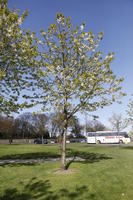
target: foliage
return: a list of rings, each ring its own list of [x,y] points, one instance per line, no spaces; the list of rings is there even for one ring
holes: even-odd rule
[[[129,123],[130,121],[131,125],[133,121],[133,101],[131,99],[129,102],[127,111]]]
[[[18,10],[10,10],[7,6],[7,0],[0,0],[0,112],[7,114],[9,114],[12,112],[17,112],[19,108],[22,108],[27,105],[28,106],[26,102],[20,104],[18,101],[20,95],[20,91],[31,88],[35,79],[29,75],[29,71],[30,72],[35,75],[35,71],[34,66],[38,63],[36,59],[38,54],[37,47],[35,40],[35,33],[32,34],[30,30],[24,31],[21,27],[24,20],[28,13],[26,10],[21,16]]]
[[[43,98],[44,96],[46,101],[56,108],[58,107],[61,111],[64,110],[64,103],[67,108],[67,112],[68,118],[78,111],[84,110],[93,111],[100,107],[111,104],[116,98],[115,93],[119,92],[118,95],[122,95],[121,91],[120,82],[124,79],[117,79],[110,67],[111,62],[114,58],[114,53],[109,53],[103,60],[102,54],[98,48],[99,43],[103,36],[102,31],[98,35],[96,39],[95,35],[91,32],[87,32],[84,30],[85,24],[83,23],[80,28],[79,26],[73,27],[69,17],[65,18],[63,14],[57,14],[55,23],[51,24],[46,33],[41,29],[42,39],[37,42],[42,46],[40,46],[41,50],[40,54],[41,56],[41,66],[39,71],[39,75],[38,86],[42,89],[47,92],[47,97],[45,93],[42,97]]]
[[[84,110],[89,112],[97,110],[98,108],[112,104],[117,98],[123,95],[120,84],[123,80],[122,78],[118,79],[116,77],[111,69],[110,65],[114,57],[114,53],[109,53],[104,59],[101,52],[98,48],[99,42],[102,40],[103,34],[101,31],[96,38],[92,32],[85,32],[85,22],[80,27],[78,26],[74,27],[71,22],[70,17],[65,18],[63,14],[57,13],[55,23],[50,25],[47,32],[41,29],[42,39],[37,41],[40,45],[40,51],[41,63],[39,71],[37,85],[41,91],[38,102],[44,105],[44,109],[46,109],[46,102],[48,106],[48,109],[55,108],[60,110],[63,115],[64,122],[63,125],[62,164],[63,169],[64,167],[65,159],[66,137],[67,130],[68,124],[69,119],[76,113]]]

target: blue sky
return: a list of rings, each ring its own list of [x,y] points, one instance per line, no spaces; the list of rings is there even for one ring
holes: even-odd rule
[[[113,112],[120,113],[124,116],[126,116],[126,111],[128,102],[133,92],[133,29],[133,0],[20,0],[9,0],[8,4],[11,9],[15,6],[22,12],[26,9],[29,10],[29,15],[24,23],[24,28],[29,28],[39,34],[40,29],[42,28],[47,31],[47,28],[54,20],[57,12],[62,12],[66,16],[71,16],[72,21],[74,25],[80,25],[84,20],[86,24],[86,30],[91,31],[96,34],[101,31],[104,31],[104,37],[100,45],[100,49],[104,52],[105,56],[110,51],[115,53],[115,59],[112,64],[112,68],[118,77],[124,77],[123,87],[123,91],[127,93],[127,96],[123,98],[121,105],[115,103],[111,106],[103,109],[98,110],[95,114],[99,115],[99,120],[105,124],[109,126],[108,119],[112,114]],[[84,120],[84,116],[80,115],[80,118],[83,123]]]

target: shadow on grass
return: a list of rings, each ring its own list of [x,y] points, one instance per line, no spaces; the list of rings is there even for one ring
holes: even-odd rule
[[[67,163],[66,168],[67,170],[70,167],[71,163],[75,162],[79,162],[84,164],[98,162],[102,160],[106,160],[111,159],[113,158],[106,155],[107,154],[93,153],[81,151],[76,151],[71,149],[67,149],[67,154],[71,157],[73,158]]]
[[[90,200],[96,199],[96,194],[90,194],[88,189],[86,185],[83,185],[79,187],[78,186],[71,191],[67,190],[69,189],[61,188],[61,189],[57,191],[53,191],[52,188],[52,186],[49,180],[44,180],[46,181],[40,180],[38,180],[34,177],[25,185],[21,191],[16,188],[14,188],[6,189],[0,197],[0,200],[31,200],[35,199],[48,200],[53,200],[68,199],[72,200],[79,199],[92,199]],[[22,182],[21,184],[23,184]]]
[[[0,166],[4,167],[7,166],[13,167],[14,166],[19,166],[17,167],[24,166],[28,166],[37,165],[43,162],[48,159],[52,161],[52,159],[55,159],[60,158],[60,154],[52,152],[33,152],[35,153],[31,153],[15,154],[5,155],[0,157]],[[43,160],[40,160],[41,159]]]
[[[30,153],[16,154],[6,155],[1,157],[0,160],[1,161],[0,166],[4,166],[3,167],[7,165],[11,167],[15,166],[32,165],[40,164],[42,162],[46,162],[44,161],[50,162],[59,161],[59,159],[61,156],[60,154],[52,152],[39,152],[35,153]],[[67,151],[67,158],[70,160],[67,162],[66,169],[68,169],[72,162],[79,162],[84,164],[98,162],[102,160],[112,159],[112,157],[110,157],[104,154],[89,152],[80,151],[76,151],[70,148],[68,148]],[[4,160],[8,160],[6,161],[4,163]],[[29,160],[32,159],[34,160]],[[41,159],[43,160],[38,160]],[[2,162],[3,160],[3,164]]]
[[[133,150],[133,146],[120,146],[120,148],[125,149]]]
[[[36,152],[32,153],[28,153],[18,154],[13,154],[2,156],[1,155],[0,160],[13,159],[42,159],[40,158],[44,159],[51,158],[56,158],[60,157],[60,154],[52,152]]]
[[[3,168],[8,166],[9,167],[16,167],[29,166],[33,166],[41,164],[36,162],[37,163],[32,163],[28,162],[30,163],[3,163],[1,164],[0,162],[0,167],[4,167]],[[1,200],[1,199],[0,198],[0,200]]]

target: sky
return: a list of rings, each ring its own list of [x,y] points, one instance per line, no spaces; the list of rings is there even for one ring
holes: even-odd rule
[[[124,81],[122,84],[123,91],[126,92],[127,96],[122,98],[122,104],[115,103],[111,106],[100,109],[93,114],[99,115],[99,120],[107,126],[110,126],[108,118],[111,117],[112,113],[121,114],[126,118],[127,105],[131,96],[133,92],[133,0],[9,0],[8,5],[11,9],[15,7],[19,9],[21,13],[25,10],[29,10],[29,15],[22,26],[26,29],[29,28],[34,31],[38,34],[41,29],[47,30],[48,26],[53,23],[57,12],[61,12],[66,16],[71,16],[72,22],[75,25],[81,25],[82,21],[86,23],[85,31],[93,31],[97,36],[98,32],[104,31],[104,35],[103,39],[100,44],[100,49],[105,55],[109,52],[115,52],[115,59],[111,66],[115,74],[119,77],[124,77]],[[80,119],[81,123],[84,123],[85,116],[79,114],[78,116]],[[90,119],[89,114],[86,118]],[[34,111],[30,109],[29,111]]]

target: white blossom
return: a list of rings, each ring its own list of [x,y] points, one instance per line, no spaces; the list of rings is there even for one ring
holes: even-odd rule
[[[82,24],[80,27],[81,32],[82,30],[83,32],[84,27]]]
[[[8,33],[11,33],[12,31],[10,27],[8,30]]]
[[[110,59],[114,57],[112,53],[111,55],[108,55],[104,58],[107,59],[105,60]]]
[[[42,31],[41,33],[43,36],[46,35],[46,32]]]
[[[90,39],[87,38],[89,37],[83,39],[85,40],[85,41]]]
[[[57,19],[57,22],[60,23],[62,19],[61,17]]]
[[[43,44],[43,43],[40,39],[38,42],[39,44]]]
[[[18,25],[21,25],[22,23],[22,18],[19,18],[18,21]]]

